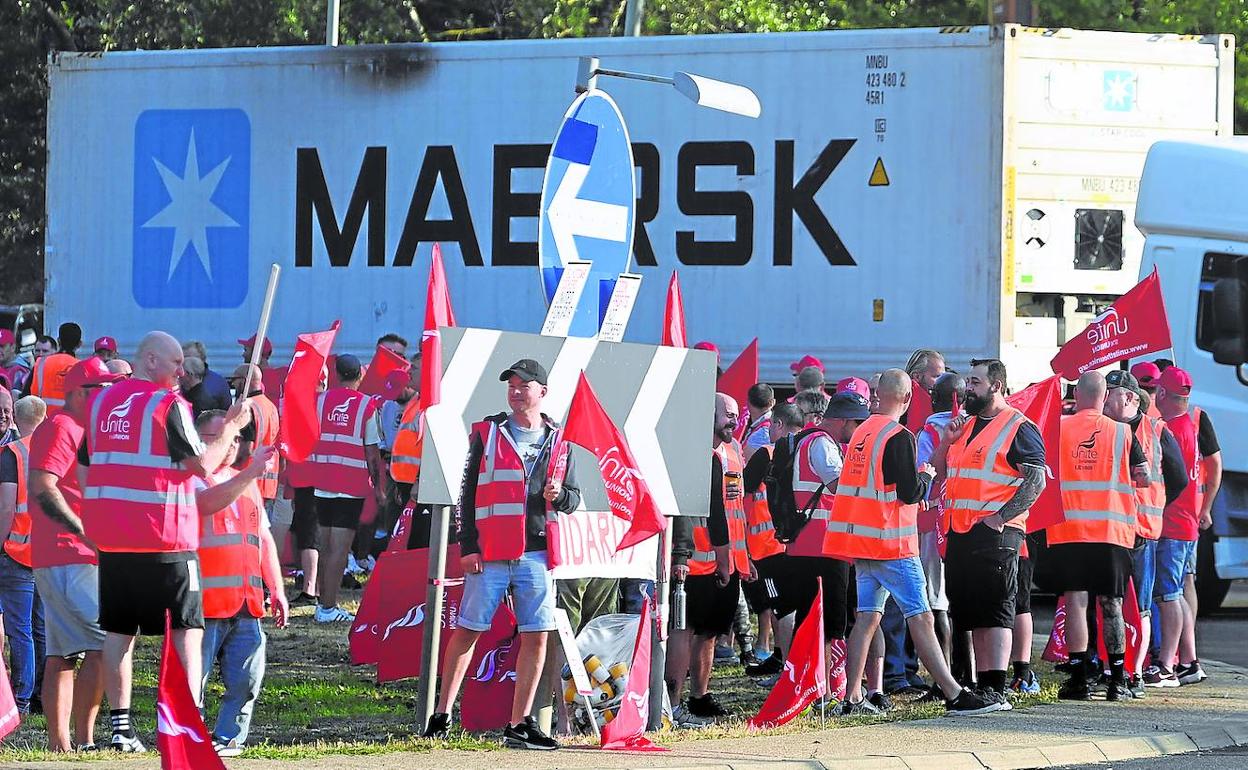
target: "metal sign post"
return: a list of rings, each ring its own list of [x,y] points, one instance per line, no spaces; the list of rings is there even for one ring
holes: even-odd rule
[[[451,511],[450,506],[433,506],[431,525],[428,567],[428,584],[426,615],[430,620],[424,624],[422,656],[416,706],[416,719],[422,733],[435,709],[440,649],[444,589],[442,584],[446,576],[446,559],[448,546]]]

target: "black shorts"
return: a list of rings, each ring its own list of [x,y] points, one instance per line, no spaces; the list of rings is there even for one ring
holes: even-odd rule
[[[1090,595],[1117,598],[1125,597],[1128,580],[1133,571],[1132,549],[1105,543],[1065,543],[1049,546],[1046,556],[1055,565],[1055,574],[1058,587],[1062,592],[1087,591]]]
[[[308,487],[294,489],[292,504],[293,512],[291,528],[294,534],[298,550],[316,550],[319,546],[319,524],[317,518],[316,501],[313,487]]]
[[[791,572],[789,558],[785,554],[780,553],[755,562],[758,578],[755,582],[742,582],[742,588],[751,612],[756,614],[766,610],[773,610],[779,618],[797,609],[793,599]]]
[[[341,497],[330,498],[316,497],[315,502],[318,525],[323,528],[332,528],[345,529],[354,531],[358,528],[364,505],[363,498]]]
[[[1017,588],[1015,600],[1015,615],[1031,613],[1031,597],[1035,564],[1031,557],[1024,557],[1020,554],[1018,561],[1018,571]],[[1036,553],[1035,547],[1029,547],[1029,551],[1032,555]]]
[[[825,639],[844,639],[848,627],[849,611],[850,563],[829,557],[788,557],[791,580],[792,605],[796,611],[795,628],[799,627],[810,611],[818,589],[817,578],[822,578],[823,596],[823,616]]]
[[[945,559],[945,577],[951,618],[961,629],[1000,628],[1013,629],[1019,570],[1018,558],[1023,537],[1022,530],[1006,526],[1001,534],[979,522],[966,533],[950,532]]]
[[[161,635],[165,633],[167,612],[173,629],[204,628],[201,576],[197,554],[193,551],[160,553],[130,553],[100,552],[99,557],[99,625],[104,631],[128,636],[143,635]]]
[[[691,575],[685,580],[686,600],[686,628],[696,636],[717,636],[728,633],[732,627],[740,595],[740,577],[734,573],[726,587],[719,587],[714,574],[697,576]]]

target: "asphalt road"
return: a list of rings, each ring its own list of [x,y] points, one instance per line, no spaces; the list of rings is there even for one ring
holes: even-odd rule
[[[1222,610],[1212,617],[1199,619],[1197,633],[1198,653],[1203,658],[1221,661],[1248,668],[1248,644],[1243,643],[1248,630],[1248,583],[1240,582],[1234,585]],[[1221,770],[1248,767],[1248,745],[1218,750],[1176,755],[1124,762],[1115,762],[1081,766],[1089,769],[1138,770]],[[1046,603],[1044,620],[1046,631],[1051,625],[1052,606]],[[1037,606],[1037,620],[1039,625],[1039,610]]]

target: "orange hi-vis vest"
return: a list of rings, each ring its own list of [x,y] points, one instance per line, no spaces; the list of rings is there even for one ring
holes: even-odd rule
[[[1009,501],[1023,482],[1023,475],[1010,465],[1007,458],[1009,449],[1022,426],[1029,421],[1018,409],[1006,407],[997,415],[972,439],[971,426],[967,426],[948,450],[944,508],[946,521],[953,532],[966,533],[978,522],[1000,511]],[[1026,513],[1007,521],[1006,525],[1025,531],[1027,517]]]
[[[479,538],[480,557],[484,561],[505,561],[521,559],[525,551],[526,537],[526,519],[529,481],[522,457],[510,434],[502,425],[507,417],[500,415],[502,419],[492,418],[474,424],[471,429],[472,438],[480,441],[483,451],[478,470],[474,515]],[[549,501],[545,501],[546,511],[547,565],[552,568],[561,563],[558,513]],[[569,452],[571,448],[561,440],[561,429],[548,421],[549,434],[541,453]],[[547,475],[557,464],[557,458],[551,457],[547,464]]]
[[[210,516],[201,516],[201,533],[198,551],[202,576],[202,597],[204,618],[232,618],[245,608],[252,618],[264,617],[264,599],[261,572],[261,519],[264,502],[255,484],[249,484],[245,492],[232,504]],[[213,477],[213,483],[225,483],[236,473],[231,470]]]
[[[258,394],[251,397],[253,405],[253,414],[256,421],[256,446],[277,446],[279,432],[279,412],[275,403],[264,394]],[[272,500],[277,497],[279,480],[280,456],[275,451],[267,461],[265,470],[256,483],[263,500]]]
[[[47,406],[47,417],[50,417],[65,406],[64,375],[79,362],[74,356],[64,353],[55,353],[41,358],[34,364],[29,387],[29,393],[41,398]]]
[[[748,526],[746,516],[741,448],[737,441],[733,440],[712,450],[719,456],[723,470],[723,500],[728,531],[730,572],[748,576],[750,571],[750,553],[747,541]],[[688,563],[691,575],[705,575],[715,573],[716,557],[707,522],[703,519],[693,527],[694,552]]]
[[[9,532],[3,544],[4,551],[14,560],[28,568],[32,566],[30,540],[32,523],[28,505],[28,496],[27,477],[29,462],[30,435],[12,442],[4,447],[6,451],[11,451],[16,459],[17,475],[17,489],[15,511]]]
[[[750,557],[756,562],[784,552],[786,546],[777,540],[774,524],[767,500],[767,493],[765,485],[761,485],[754,493],[746,493],[744,500],[744,508],[747,527],[746,540]],[[768,452],[768,447],[763,447],[756,451]]]
[[[423,439],[423,414],[420,409],[419,398],[414,395],[405,406],[391,450],[390,465],[390,476],[397,483],[415,484],[419,477]]]
[[[1165,483],[1162,469],[1163,457],[1162,433],[1166,425],[1161,419],[1145,415],[1137,426],[1136,433],[1148,462],[1149,484],[1147,488],[1133,488],[1137,509],[1138,534],[1145,539],[1157,540],[1161,535],[1166,497]]]
[[[1130,548],[1134,545],[1137,526],[1135,493],[1130,474],[1129,454],[1131,445],[1131,426],[1117,422],[1095,410],[1087,409],[1065,418],[1061,425],[1059,473],[1064,521],[1048,528],[1048,543],[1105,543]]]
[[[883,455],[886,444],[894,436],[907,429],[884,415],[872,415],[856,429],[849,443],[835,497],[823,549],[825,554],[844,559],[893,560],[918,555],[917,504],[904,504],[899,501],[895,484],[885,484],[883,474]]]

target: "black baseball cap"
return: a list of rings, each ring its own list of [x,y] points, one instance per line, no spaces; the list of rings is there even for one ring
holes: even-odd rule
[[[1109,372],[1106,376],[1107,389],[1123,388],[1137,395],[1141,395],[1142,390],[1136,377],[1128,371],[1117,369]]]
[[[362,367],[360,360],[355,356],[351,354],[341,354],[336,357],[335,364],[336,373],[340,381],[351,382],[359,378]]]
[[[832,396],[825,411],[824,418],[830,418],[864,420],[870,418],[870,410],[868,400],[862,395],[852,391],[842,391]]]
[[[535,381],[544,386],[547,385],[547,371],[540,363],[531,359],[521,359],[515,363],[501,374],[499,378],[500,382],[507,382],[513,375],[526,382],[531,382]]]

